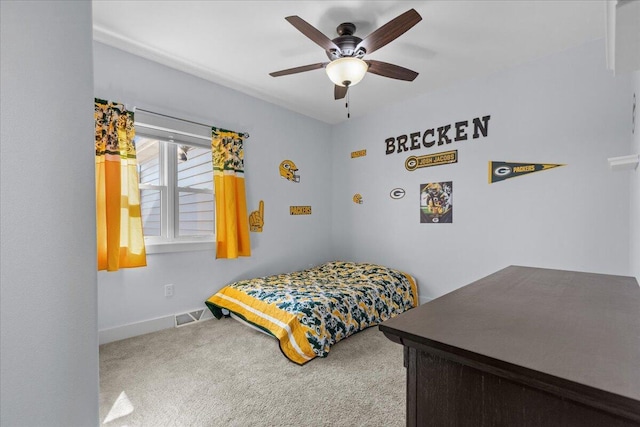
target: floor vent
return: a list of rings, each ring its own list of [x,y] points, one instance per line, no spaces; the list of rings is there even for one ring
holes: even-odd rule
[[[210,316],[206,316],[206,309],[199,309],[185,313],[175,315],[175,326],[179,327],[195,323],[199,321],[206,320],[210,318]]]

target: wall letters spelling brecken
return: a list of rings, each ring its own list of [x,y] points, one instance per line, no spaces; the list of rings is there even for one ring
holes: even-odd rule
[[[476,139],[488,136],[490,115],[482,117],[474,118],[471,121],[467,120],[441,126],[437,128],[433,128],[427,129],[423,132],[415,132],[385,139],[386,147],[386,155],[394,153],[402,153],[410,150],[437,147],[454,142],[463,141],[470,139]]]

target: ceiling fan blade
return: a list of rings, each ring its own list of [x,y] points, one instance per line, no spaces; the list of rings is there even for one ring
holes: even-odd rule
[[[325,35],[317,29],[301,18],[297,16],[290,16],[285,18],[289,23],[314,42],[327,51],[331,50],[335,50],[340,51],[339,47],[330,39]]]
[[[355,49],[356,52],[359,48],[364,48],[367,54],[369,54],[394,40],[418,23],[422,18],[418,12],[414,9],[410,9],[410,10],[400,15],[379,28],[362,40]]]
[[[403,67],[396,65],[380,61],[372,60],[364,60],[369,65],[368,72],[382,76],[395,79],[409,81],[413,81],[417,77],[419,73]]]
[[[302,66],[296,67],[275,72],[269,73],[272,77],[277,77],[286,75],[299,73],[313,70],[323,68],[329,63],[319,63]]]
[[[338,86],[340,85],[335,85],[334,88],[334,96],[335,100],[342,99],[346,96],[348,89],[348,87]]]

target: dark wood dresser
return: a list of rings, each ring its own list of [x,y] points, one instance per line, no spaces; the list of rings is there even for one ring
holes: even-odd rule
[[[605,427],[640,426],[640,290],[636,278],[515,266],[511,266],[387,321],[378,326],[390,340],[404,345],[407,371],[407,426],[592,426]]]

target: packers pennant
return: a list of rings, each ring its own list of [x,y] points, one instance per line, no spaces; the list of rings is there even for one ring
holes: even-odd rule
[[[565,165],[563,164],[549,164],[527,163],[506,162],[498,161],[489,161],[489,183],[493,183],[535,172],[546,170]]]

